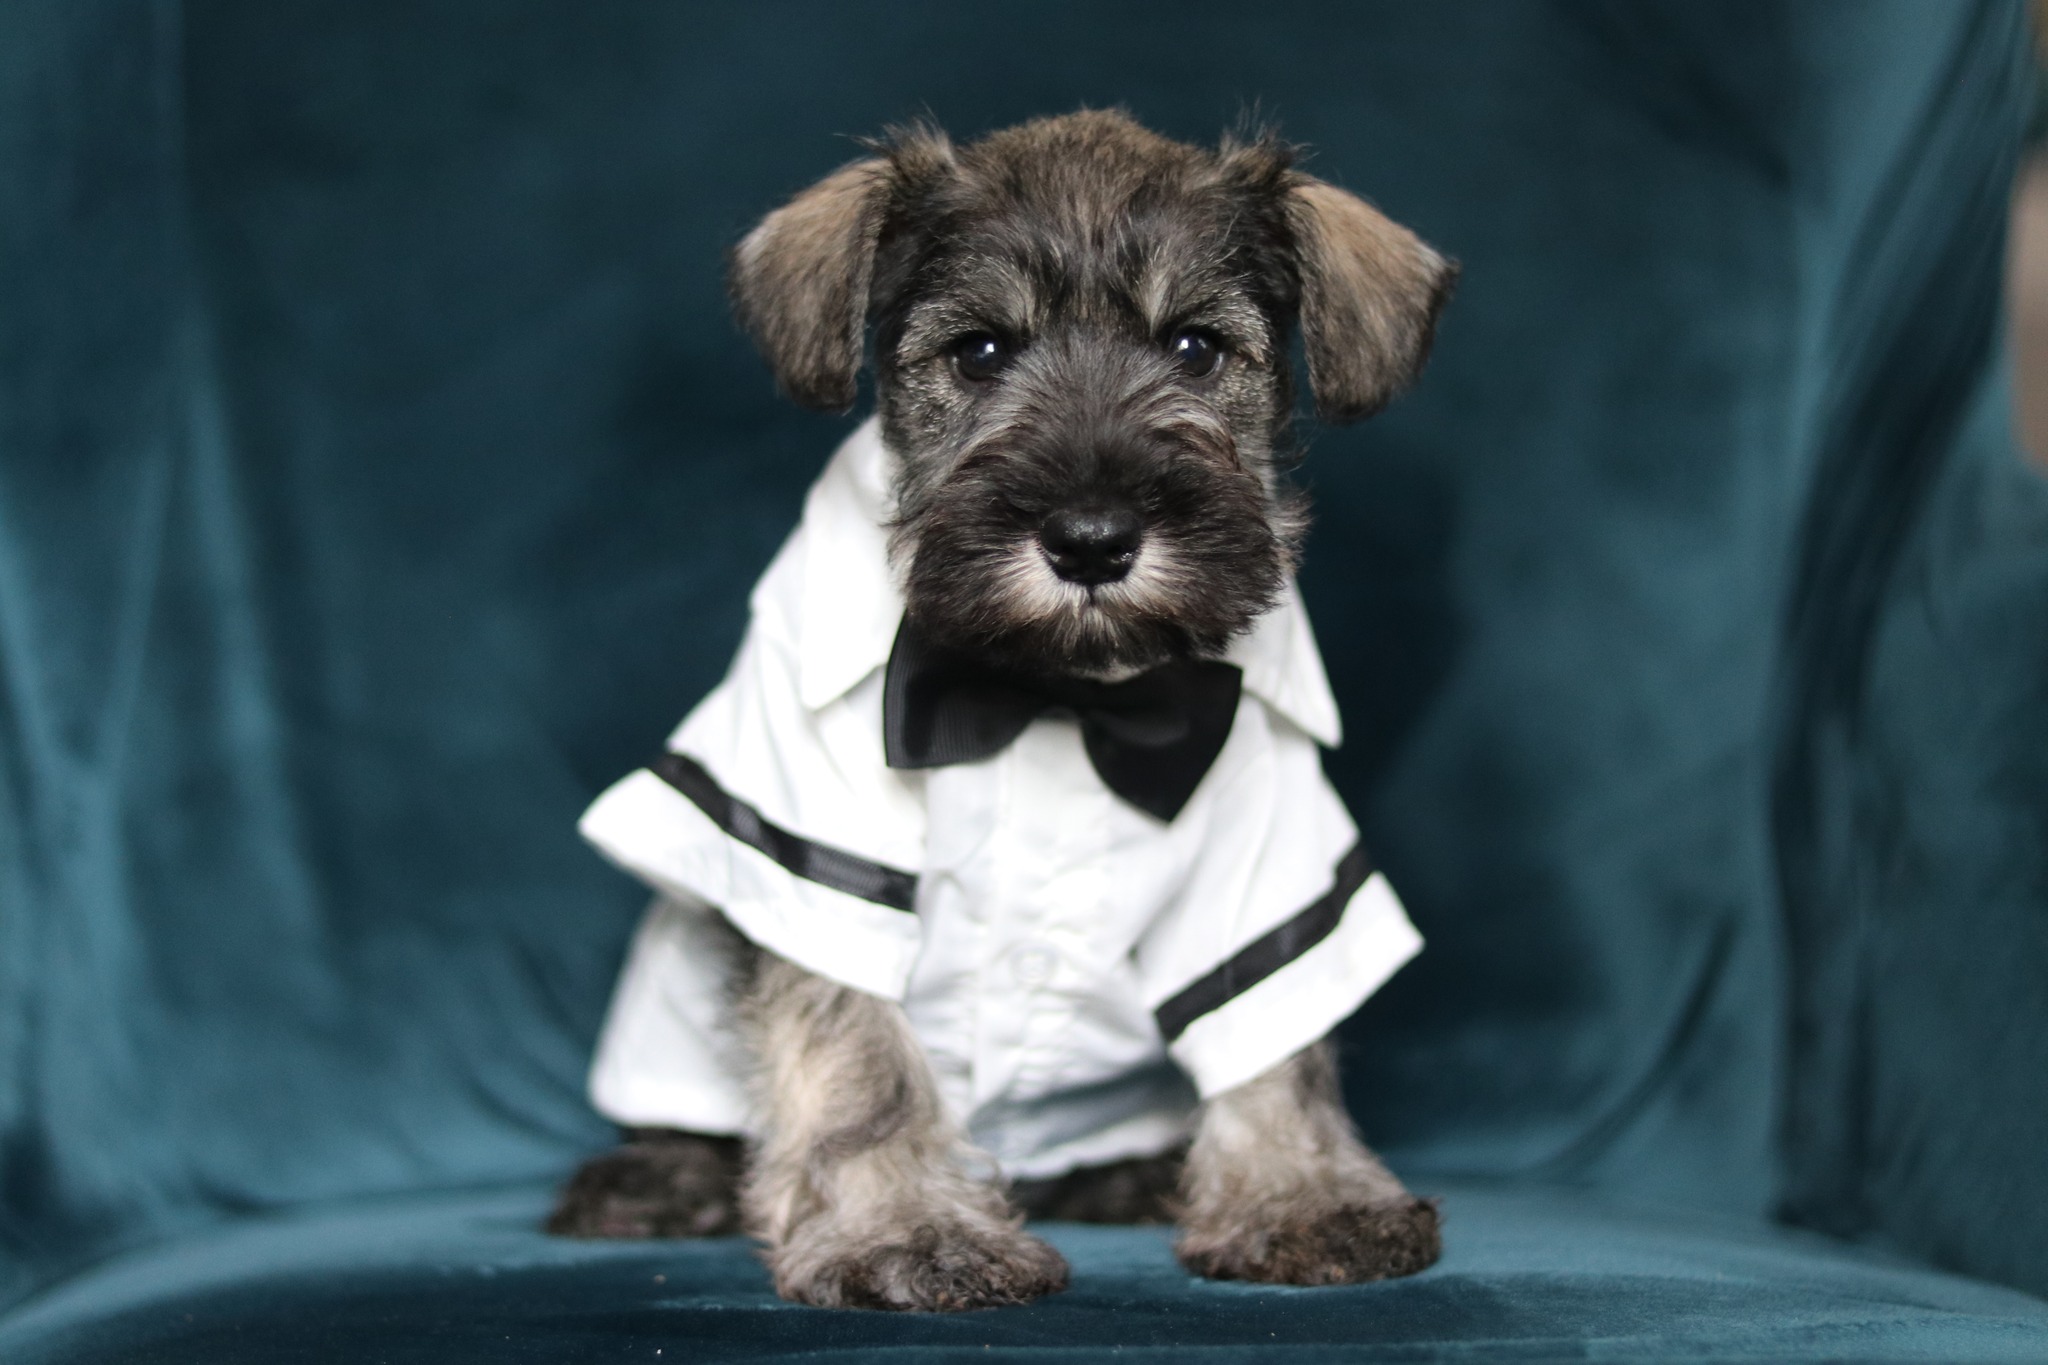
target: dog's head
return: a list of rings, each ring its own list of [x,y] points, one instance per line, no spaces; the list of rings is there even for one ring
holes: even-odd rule
[[[1373,414],[1418,374],[1456,268],[1410,233],[1352,195],[1292,169],[1289,148],[1267,135],[1202,149],[1157,137],[1118,112],[1086,112],[1019,125],[957,149],[932,128],[901,130],[769,216],[735,249],[730,279],[739,314],[793,399],[826,410],[851,406],[871,323],[877,398],[886,443],[899,459],[894,551],[903,562],[909,610],[936,636],[1036,670],[1114,674],[1176,657],[1215,656],[1273,602],[1291,565],[1304,517],[1282,471],[1290,455],[1290,336],[1298,320],[1318,414],[1342,422]]]

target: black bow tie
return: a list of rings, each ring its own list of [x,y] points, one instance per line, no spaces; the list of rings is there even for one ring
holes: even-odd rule
[[[1162,820],[1171,821],[1184,806],[1227,740],[1239,700],[1242,671],[1231,664],[1207,661],[1171,662],[1119,683],[1039,678],[999,669],[975,656],[934,644],[906,618],[894,643],[885,678],[885,744],[888,766],[899,769],[927,768],[981,760],[1005,749],[1041,713],[1057,707],[1077,715],[1087,753],[1098,775],[1113,792]]]

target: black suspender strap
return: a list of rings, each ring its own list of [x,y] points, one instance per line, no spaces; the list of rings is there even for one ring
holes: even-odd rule
[[[766,819],[752,806],[725,791],[702,765],[687,756],[667,751],[650,766],[651,770],[696,805],[731,838],[754,848],[796,876],[873,903],[904,912],[914,911],[917,876],[805,838]]]
[[[1372,873],[1371,861],[1362,843],[1355,844],[1339,863],[1332,888],[1311,905],[1232,955],[1227,961],[1162,1003],[1154,1013],[1163,1038],[1170,1044],[1196,1020],[1217,1009],[1313,948],[1336,928],[1349,901]]]

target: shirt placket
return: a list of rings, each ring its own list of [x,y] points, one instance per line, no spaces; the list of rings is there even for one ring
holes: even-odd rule
[[[976,1105],[1001,1108],[1006,1100],[1034,1098],[1056,1087],[1061,1070],[1061,1049],[1073,1021],[1074,991],[1089,978],[1079,958],[1087,951],[1087,929],[1106,909],[1107,792],[1086,759],[1075,723],[1054,718],[1037,721],[1007,750],[998,766],[997,814],[985,884],[989,898],[981,976],[983,1005],[975,1068]]]

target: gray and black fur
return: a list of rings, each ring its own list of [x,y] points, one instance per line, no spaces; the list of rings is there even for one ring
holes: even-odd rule
[[[1227,139],[1214,151],[1168,141],[1117,112],[1086,112],[1019,125],[958,148],[928,126],[899,130],[765,219],[733,252],[731,286],[739,316],[796,402],[834,410],[852,406],[869,339],[883,439],[899,461],[892,549],[904,573],[907,608],[935,637],[1027,670],[1096,677],[1125,675],[1171,659],[1218,656],[1273,603],[1295,561],[1306,510],[1282,473],[1294,461],[1289,343],[1299,326],[1317,413],[1344,422],[1375,413],[1419,373],[1456,268],[1365,202],[1295,169],[1290,147],[1269,135]],[[1181,1260],[1204,1276],[1302,1284],[1348,1283],[1416,1272],[1438,1256],[1436,1206],[1412,1197],[1361,1142],[1342,1108],[1326,1043],[1201,1106],[1185,1152],[1004,1190],[992,1184],[948,1113],[901,1009],[762,954],[738,1016],[757,1061],[763,1134],[740,1163],[730,1145],[688,1134],[643,1134],[584,1168],[567,1188],[549,1228],[573,1235],[698,1235],[742,1226],[764,1241],[780,1293],[804,1303],[945,1310],[1024,1301],[1065,1285],[1065,1263],[1022,1228],[1023,1214],[1179,1223]]]

